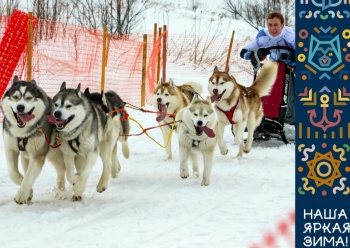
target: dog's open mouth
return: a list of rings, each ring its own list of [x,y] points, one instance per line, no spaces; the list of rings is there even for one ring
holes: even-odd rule
[[[21,128],[25,127],[26,123],[35,118],[35,115],[32,114],[34,110],[34,106],[28,113],[26,113],[20,112],[22,113],[17,113],[13,112],[14,115],[17,121],[17,126]]]
[[[160,113],[157,117],[156,119],[158,123],[159,122],[161,121],[166,117],[167,113],[167,109],[169,105],[169,103],[165,103],[167,104],[158,104],[158,109]]]
[[[56,119],[53,115],[48,115],[47,118],[48,118],[48,122],[51,124],[52,124],[56,125],[56,129],[59,131],[63,130],[69,122],[73,120],[75,116],[75,115],[70,116],[68,119],[64,120],[60,119]]]
[[[215,137],[215,133],[214,133],[213,129],[210,128],[206,126],[198,126],[194,125],[196,131],[196,135],[198,136],[202,135],[203,131],[209,138],[211,138]]]
[[[214,94],[210,97],[211,99],[212,104],[213,102],[217,102],[220,101],[223,95],[226,91],[225,89],[221,94]]]

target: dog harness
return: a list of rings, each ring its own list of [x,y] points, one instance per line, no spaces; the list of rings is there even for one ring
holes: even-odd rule
[[[80,144],[79,140],[79,136],[75,138],[76,139],[70,140],[68,142],[68,143],[71,149],[76,153],[78,153],[78,150],[74,147],[73,146],[72,142],[75,141],[78,148],[79,148]]]
[[[229,121],[232,125],[237,123],[233,120],[233,115],[236,108],[239,102],[239,98],[237,102],[230,110],[226,111],[224,111],[224,110],[220,108],[216,105],[216,107],[226,115]]]
[[[28,137],[24,137],[26,138],[17,138],[18,143],[18,147],[20,151],[24,151],[26,150],[26,146],[28,141]]]

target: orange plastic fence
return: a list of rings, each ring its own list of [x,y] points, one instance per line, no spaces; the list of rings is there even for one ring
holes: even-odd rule
[[[28,42],[28,22],[29,14],[16,10],[11,17],[8,23],[8,25],[0,43],[0,99],[2,97],[19,61],[24,50]],[[33,29],[35,26],[35,19],[33,23]],[[5,20],[3,17],[1,20]]]
[[[76,87],[79,82],[83,91],[87,86],[92,91],[100,91],[101,84],[102,46],[103,34],[102,30],[97,30],[71,24],[54,22],[38,19],[36,27],[33,32],[33,59],[32,78],[51,96],[56,94],[62,82],[66,81],[68,87]],[[224,70],[230,40],[220,37],[195,37],[187,35],[173,35],[169,29],[167,51],[167,63],[174,66],[167,66],[167,77],[173,77],[175,84],[182,84],[185,75],[193,75],[194,70],[205,78],[209,77],[215,65]],[[110,90],[116,91],[124,101],[139,106],[141,102],[142,60],[143,34],[132,34],[121,37],[119,36],[107,35],[107,60],[105,76],[105,91]],[[157,59],[162,37],[158,37],[157,42],[153,44],[153,34],[149,34],[147,55],[146,104],[151,104],[151,96],[156,80]],[[10,51],[23,52],[27,35],[27,21],[23,20],[15,30],[10,26],[9,17],[1,17],[0,30],[1,43],[6,41],[7,33],[11,33],[10,38],[15,34],[21,34],[21,48],[13,47],[6,49],[0,47],[0,54],[6,54]],[[235,41],[231,56],[230,70],[241,83],[252,80],[252,71],[248,63],[242,63],[242,59],[238,58],[238,50],[243,44]],[[1,73],[1,84],[3,91],[16,73],[21,78],[26,80],[26,54],[25,51],[20,57],[11,55],[6,56],[20,58],[10,66],[16,66],[14,72],[8,71],[3,61],[0,65],[0,71],[6,70],[6,77]],[[164,58],[163,53],[160,58]]]

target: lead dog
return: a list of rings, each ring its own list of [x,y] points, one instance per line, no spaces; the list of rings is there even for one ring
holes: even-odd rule
[[[60,138],[62,142],[60,148],[63,153],[67,179],[73,186],[73,192],[72,201],[80,201],[84,192],[88,178],[99,154],[99,152],[103,162],[103,171],[99,182],[96,188],[98,192],[102,192],[107,189],[111,169],[112,151],[119,133],[116,130],[113,124],[114,120],[110,121],[100,105],[93,102],[80,91],[80,83],[76,89],[65,88],[67,83],[63,82],[58,93],[53,98],[54,107],[52,113],[49,117],[50,122],[55,124]],[[75,173],[76,168],[77,176]]]
[[[47,116],[51,110],[52,104],[51,100],[42,89],[38,86],[34,80],[30,82],[24,81],[20,81],[16,75],[13,79],[13,83],[10,88],[6,91],[2,100],[1,108],[4,115],[3,126],[3,133],[5,148],[5,153],[9,176],[14,183],[20,186],[14,199],[17,204],[28,203],[33,198],[33,186],[42,169],[47,157],[57,170],[57,189],[61,190],[65,190],[65,172],[62,155],[59,149],[55,148],[50,149],[49,145],[46,141],[44,135],[49,139],[53,140],[55,136],[55,131],[52,125],[48,123]],[[23,176],[20,172],[18,166],[18,159],[20,157],[23,170]]]
[[[190,105],[180,110],[176,116],[177,128],[179,144],[180,166],[180,178],[186,178],[189,176],[188,167],[188,158],[191,157],[194,177],[198,177],[199,173],[197,155],[198,151],[202,153],[204,162],[203,176],[201,185],[208,186],[210,183],[210,179],[213,161],[214,150],[217,142],[216,134],[217,130],[217,117],[209,98],[206,100],[201,100],[196,97],[192,101]]]
[[[162,83],[160,80],[152,94],[152,104],[156,111],[159,111],[160,114],[157,118],[157,120],[161,126],[164,144],[166,144],[168,140],[170,131],[172,127],[171,123],[174,121],[174,117],[170,115],[176,115],[180,110],[188,105],[192,100],[195,94],[200,94],[202,90],[202,86],[198,83],[190,82],[180,86],[175,85],[172,79],[169,79],[169,82]],[[166,153],[165,160],[172,160],[172,154],[171,141],[170,139],[166,149]]]
[[[208,86],[209,93],[211,96],[211,101],[215,103],[215,107],[218,117],[218,144],[221,154],[225,156],[228,152],[228,149],[223,139],[224,129],[226,125],[232,124],[233,126],[235,136],[234,140],[239,146],[237,157],[243,156],[243,152],[247,153],[250,152],[253,139],[253,134],[255,129],[261,122],[263,115],[263,110],[261,100],[260,98],[269,94],[276,78],[278,66],[276,62],[270,60],[263,65],[256,79],[250,87],[245,87],[237,83],[234,77],[227,71],[219,71],[217,67],[215,67],[213,73],[209,79]],[[248,131],[248,137],[245,145],[244,143],[243,134],[246,126]]]

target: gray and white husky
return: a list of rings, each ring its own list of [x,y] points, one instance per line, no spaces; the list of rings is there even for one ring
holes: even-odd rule
[[[126,103],[123,101],[117,93],[111,90],[104,93],[98,93],[96,92],[90,93],[89,88],[85,88],[84,94],[92,101],[101,106],[104,111],[110,118],[107,118],[108,125],[106,126],[115,128],[114,133],[115,137],[114,138],[122,144],[122,152],[124,157],[128,159],[130,155],[130,152],[128,144],[128,136],[130,132],[130,123],[127,117],[128,114],[125,108]],[[112,152],[112,158],[111,177],[116,178],[120,172],[121,168],[117,155],[117,142],[111,139],[111,144],[114,144]],[[111,132],[106,132],[107,134]]]
[[[42,169],[47,157],[57,170],[57,187],[60,191],[65,189],[65,172],[64,165],[62,161],[62,154],[59,149],[51,148],[45,138],[53,140],[55,136],[55,131],[52,125],[47,122],[47,115],[50,113],[52,104],[51,100],[42,89],[38,86],[34,80],[30,82],[24,81],[20,81],[16,75],[11,86],[5,93],[2,100],[1,108],[4,115],[3,126],[3,133],[5,148],[5,153],[9,175],[12,181],[20,187],[14,199],[16,203],[21,204],[29,202],[33,196],[33,186]],[[21,162],[23,169],[23,175],[19,170],[18,159],[20,155]]]
[[[50,122],[55,124],[61,141],[62,142],[60,148],[63,153],[67,179],[73,186],[73,195],[72,200],[77,201],[81,200],[89,176],[99,154],[103,162],[103,169],[101,177],[97,187],[97,192],[102,192],[107,189],[110,174],[112,169],[115,177],[119,170],[115,168],[111,169],[111,166],[117,165],[112,163],[112,153],[116,143],[120,134],[120,122],[119,118],[109,118],[103,109],[102,105],[91,100],[80,91],[80,83],[76,89],[66,88],[66,83],[63,82],[58,93],[53,98],[54,107],[52,113],[49,117]]]
[[[203,176],[201,185],[208,186],[210,183],[210,179],[213,161],[214,152],[217,142],[216,134],[217,130],[217,116],[209,98],[202,100],[195,96],[190,104],[181,110],[176,114],[177,128],[179,144],[180,166],[180,178],[186,178],[189,176],[188,167],[188,158],[190,157],[192,161],[193,173],[194,177],[198,177],[199,173],[198,162],[196,152],[198,151],[202,153],[204,163]]]

